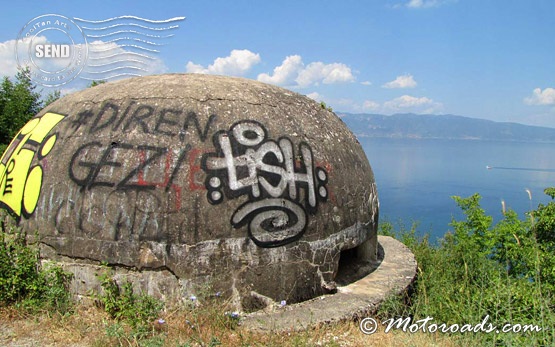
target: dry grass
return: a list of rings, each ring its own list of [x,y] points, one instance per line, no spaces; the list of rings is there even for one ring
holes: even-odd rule
[[[373,335],[363,335],[355,322],[347,322],[299,332],[265,333],[252,332],[230,323],[229,319],[221,319],[222,314],[215,318],[214,313],[221,312],[216,306],[202,309],[179,308],[161,315],[167,323],[160,325],[153,322],[151,333],[147,337],[136,338],[128,327],[109,318],[107,314],[99,308],[82,305],[78,305],[74,314],[63,316],[44,313],[31,316],[11,308],[0,308],[0,345],[7,346],[189,346],[363,346],[456,346],[456,339],[445,335],[417,333],[412,334],[396,331],[385,334],[382,330]]]

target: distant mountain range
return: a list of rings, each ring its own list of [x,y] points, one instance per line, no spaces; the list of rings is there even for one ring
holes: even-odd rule
[[[531,126],[515,123],[499,122],[453,115],[432,115],[398,114],[389,116],[374,114],[360,114],[338,113],[338,115],[357,136],[364,137],[431,139],[452,139],[475,140],[508,141],[535,142],[555,142],[555,128]]]

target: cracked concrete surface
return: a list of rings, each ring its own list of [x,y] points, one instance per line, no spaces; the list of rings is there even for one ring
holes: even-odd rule
[[[408,248],[398,241],[390,237],[379,235],[378,240],[381,250],[381,261],[375,270],[363,278],[345,286],[339,287],[336,294],[322,296],[303,302],[285,306],[273,305],[264,310],[249,314],[242,321],[242,326],[246,329],[266,331],[297,331],[324,324],[357,319],[370,316],[376,312],[381,302],[391,295],[399,294],[406,290],[413,282],[417,273],[417,264],[413,254]]]

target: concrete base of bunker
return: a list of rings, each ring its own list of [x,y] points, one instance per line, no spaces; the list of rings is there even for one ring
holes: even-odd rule
[[[384,236],[378,236],[379,250],[378,256],[379,262],[373,272],[356,281],[337,288],[337,293],[332,295],[325,295],[300,303],[281,307],[275,306],[271,309],[256,312],[246,316],[241,324],[246,329],[266,331],[285,331],[300,330],[319,325],[355,319],[370,315],[376,312],[381,302],[389,296],[404,292],[414,281],[417,271],[417,264],[414,256],[410,250],[400,242],[390,237]]]
[[[364,255],[366,245],[364,243],[357,247],[347,248],[340,252],[337,273],[335,279],[337,285],[327,293],[302,302],[293,303],[289,300],[284,307],[271,298],[253,290],[245,296],[237,296],[237,307],[247,313],[241,324],[244,328],[254,330],[273,331],[301,330],[314,326],[355,319],[370,315],[376,312],[381,302],[389,296],[404,292],[412,283],[416,277],[417,263],[411,251],[399,241],[387,236],[379,236],[366,241],[377,244],[377,255],[369,260]],[[180,279],[167,269],[138,271],[112,265],[114,279],[120,283],[127,281],[132,282],[135,289],[160,298],[168,302],[188,299],[189,295],[199,289],[186,280]],[[88,301],[91,291],[97,293],[102,289],[98,275],[108,270],[105,266],[94,264],[84,259],[80,260],[57,256],[57,262],[75,275],[71,289],[81,300]],[[42,253],[54,259],[51,248],[42,246]]]
[[[131,282],[135,290],[161,299],[170,304],[185,300],[191,296],[209,290],[214,293],[219,292],[224,296],[230,298],[234,309],[247,313],[271,309],[284,299],[288,304],[299,303],[323,295],[336,293],[338,287],[358,280],[377,268],[381,261],[377,252],[377,234],[373,223],[365,224],[358,223],[324,239],[312,241],[300,241],[287,247],[272,248],[262,251],[251,243],[244,239],[232,239],[200,243],[195,246],[203,252],[196,252],[190,249],[187,258],[194,259],[211,259],[217,254],[228,263],[242,263],[242,266],[236,266],[239,270],[221,274],[208,275],[210,268],[205,269],[197,262],[196,268],[190,270],[195,277],[178,276],[171,268],[161,266],[155,269],[130,267],[119,264],[102,265],[98,262],[84,258],[72,258],[58,254],[54,248],[44,243],[40,244],[43,258],[55,261],[74,275],[70,290],[81,300],[89,301],[91,293],[98,293],[102,290],[99,275],[109,271],[117,283]],[[288,292],[287,296],[275,297],[276,287],[281,292]],[[306,283],[318,283],[308,287]],[[204,279],[198,275],[206,273]]]

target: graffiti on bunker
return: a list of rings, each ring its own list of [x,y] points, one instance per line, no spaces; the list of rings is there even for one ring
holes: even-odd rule
[[[78,144],[67,158],[68,182],[54,182],[41,199],[45,159],[58,139],[58,132],[50,133],[66,116],[51,112],[28,122],[13,140],[0,162],[0,207],[5,208],[18,218],[29,218],[40,205],[40,217],[52,220],[58,233],[64,233],[71,219],[76,231],[97,239],[116,240],[128,239],[160,240],[171,224],[165,216],[171,214],[179,227],[178,243],[192,238],[181,231],[196,226],[196,212],[191,215],[183,209],[182,201],[190,196],[187,192],[205,190],[208,203],[214,206],[227,200],[246,196],[248,200],[231,213],[230,222],[235,229],[246,227],[250,239],[259,247],[279,247],[301,239],[308,226],[310,216],[318,212],[318,204],[328,199],[328,171],[315,163],[311,146],[304,141],[294,145],[290,138],[283,136],[276,140],[269,138],[267,129],[263,124],[253,120],[243,120],[235,123],[227,130],[211,130],[218,116],[210,114],[203,123],[195,112],[144,104],[140,105],[132,101],[123,107],[108,101],[95,110],[91,109],[81,111],[60,131],[70,136],[84,132],[95,137]],[[148,134],[175,139],[176,146],[160,143],[138,143],[132,139],[97,136],[97,132],[126,133],[133,130]],[[207,148],[201,145],[211,136],[215,148]],[[195,133],[196,141],[189,141]],[[39,163],[32,164],[36,156]]]
[[[252,120],[243,120],[232,125],[229,130],[216,132],[213,136],[216,152],[204,154],[201,165],[207,174],[205,183],[208,201],[214,205],[220,204],[226,196],[229,200],[248,194],[248,201],[241,205],[231,216],[231,223],[236,229],[248,225],[248,235],[258,247],[279,247],[300,239],[306,230],[308,223],[308,215],[316,213],[319,201],[326,201],[328,197],[327,183],[328,175],[324,168],[315,166],[312,149],[306,142],[301,142],[296,151],[291,140],[286,137],[280,137],[277,141],[269,139],[266,128],[260,123]]]
[[[203,144],[213,131],[213,125],[218,117],[213,113],[202,115],[194,111],[167,107],[132,100],[121,105],[109,100],[96,107],[80,110],[66,125],[65,134],[71,136],[83,136],[84,140],[68,150],[72,153],[67,157],[67,171],[69,181],[52,186],[49,196],[41,198],[45,208],[39,212],[47,214],[42,217],[52,219],[58,232],[69,229],[63,225],[75,225],[77,233],[96,239],[115,241],[132,240],[166,241],[178,243],[198,242],[198,212],[191,210],[191,199],[198,207],[195,191],[204,190],[204,173],[200,167],[200,158],[205,150]]]
[[[50,131],[66,116],[49,112],[38,118],[31,119],[16,135],[0,160],[0,206],[7,209],[19,220],[22,215],[27,218],[33,214],[38,202],[43,180],[43,169],[40,163],[31,167],[33,159],[37,154],[39,160],[44,159],[50,152],[56,143],[57,137],[56,133],[49,135]]]

